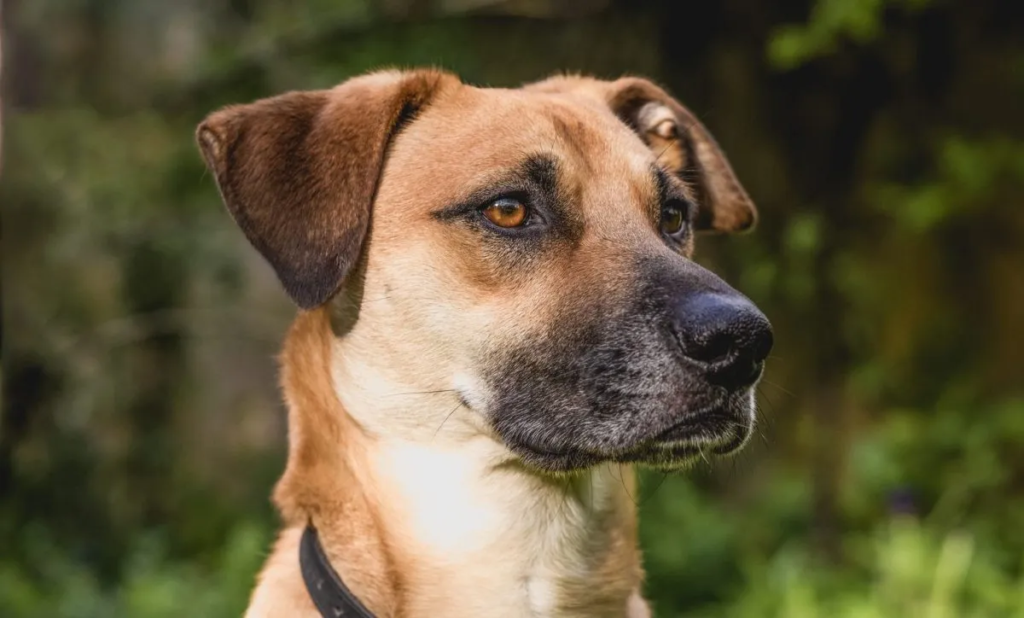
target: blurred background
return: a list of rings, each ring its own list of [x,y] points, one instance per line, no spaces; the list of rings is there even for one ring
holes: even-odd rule
[[[761,211],[761,226],[750,236],[702,238],[697,257],[759,303],[776,326],[776,346],[760,390],[760,436],[738,457],[672,477],[645,472],[639,502],[649,589],[658,616],[1024,617],[1024,2],[980,0],[723,0],[719,2],[579,0],[7,0],[3,7],[3,405],[0,429],[0,615],[7,617],[239,616],[277,522],[267,496],[285,461],[285,425],[273,358],[294,311],[272,274],[229,219],[193,145],[193,127],[213,108],[290,90],[324,87],[379,66],[439,65],[481,85],[513,86],[565,70],[613,78],[629,72],[656,78],[694,110],[717,137]]]

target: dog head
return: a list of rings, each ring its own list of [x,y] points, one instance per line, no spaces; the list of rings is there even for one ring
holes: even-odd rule
[[[753,429],[753,389],[772,344],[770,323],[749,300],[690,259],[695,232],[738,232],[754,225],[755,208],[709,133],[683,106],[649,80],[558,77],[516,90],[474,88],[438,71],[382,72],[356,78],[330,90],[292,93],[215,112],[198,127],[198,141],[228,208],[246,235],[273,267],[287,292],[303,310],[333,304],[338,337],[349,366],[370,367],[357,377],[370,392],[439,393],[465,408],[463,427],[487,432],[528,464],[551,472],[579,469],[605,461],[642,462],[671,469],[704,452],[728,453],[741,447]],[[375,432],[439,428],[436,412],[374,421]]]

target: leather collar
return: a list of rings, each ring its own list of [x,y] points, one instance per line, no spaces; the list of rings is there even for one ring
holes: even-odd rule
[[[300,568],[308,593],[322,616],[326,618],[374,618],[374,614],[367,609],[344,584],[340,577],[330,564],[321,544],[315,527],[310,523],[306,527],[301,538],[299,552]]]

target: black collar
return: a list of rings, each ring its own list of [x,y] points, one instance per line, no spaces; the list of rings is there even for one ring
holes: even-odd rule
[[[301,572],[308,592],[323,618],[374,618],[373,614],[361,603],[345,585],[330,564],[319,540],[317,531],[310,522],[306,527],[301,538],[299,554]]]

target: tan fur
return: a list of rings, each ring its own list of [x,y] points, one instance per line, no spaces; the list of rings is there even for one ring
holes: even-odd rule
[[[751,229],[756,224],[756,212],[749,196],[737,179],[730,165],[710,133],[691,112],[661,88],[643,78],[627,77],[611,82],[576,76],[557,76],[530,86],[539,91],[584,93],[592,97],[604,100],[625,120],[635,127],[652,150],[658,153],[662,163],[685,178],[702,178],[695,187],[701,194],[699,202],[702,207],[698,224],[702,229],[721,232],[737,232]]]
[[[754,223],[754,209],[710,136],[685,109],[652,83],[633,78],[612,82],[562,77],[519,90],[478,89],[459,84],[453,76],[429,71],[365,75],[329,91],[294,93],[213,113],[198,129],[199,143],[232,215],[274,268],[302,310],[288,334],[281,360],[283,389],[289,412],[290,444],[287,468],[273,495],[285,526],[261,574],[247,616],[317,616],[298,569],[298,539],[304,525],[314,523],[333,567],[363,602],[380,617],[596,616],[641,618],[650,614],[640,595],[642,572],[637,546],[634,472],[630,465],[606,464],[565,476],[550,476],[524,467],[473,409],[479,388],[476,364],[486,346],[512,345],[528,335],[541,336],[558,315],[586,309],[593,298],[622,297],[630,259],[623,246],[656,254],[670,250],[654,239],[650,171],[655,152],[669,153],[661,163],[703,200],[705,228],[732,232]],[[564,169],[558,191],[581,208],[565,239],[544,263],[510,265],[506,257],[465,228],[435,224],[434,215],[530,152],[556,155]]]

